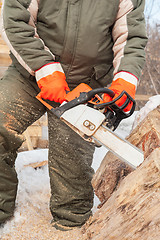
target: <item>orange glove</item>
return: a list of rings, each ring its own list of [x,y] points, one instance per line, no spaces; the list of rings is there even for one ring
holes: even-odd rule
[[[113,99],[107,94],[104,94],[103,100],[104,102],[108,102],[113,100],[119,96],[124,89],[134,100],[135,98],[136,88],[137,82],[137,78],[133,75],[129,73],[125,72],[120,72],[116,74],[116,76],[113,81],[110,87],[108,88],[111,89],[115,94],[115,95]],[[122,106],[125,102],[127,97],[126,97],[125,93],[120,99],[116,101],[116,103],[118,106]],[[130,111],[131,107],[132,107],[132,103],[129,103],[127,107],[124,110],[125,112]],[[127,80],[123,80],[125,79],[119,77],[120,75],[127,78]]]
[[[43,66],[43,67],[36,71],[35,74],[37,82],[38,85],[41,90],[41,92],[37,95],[41,98],[48,99],[48,100],[57,102],[62,103],[65,99],[66,95],[66,91],[70,91],[70,90],[66,81],[65,75],[61,66],[60,63],[58,63],[54,62]]]

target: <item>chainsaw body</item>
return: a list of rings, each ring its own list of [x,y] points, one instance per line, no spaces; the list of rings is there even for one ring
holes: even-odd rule
[[[113,98],[115,93],[109,89],[105,88],[92,89],[87,85],[82,83],[76,88],[72,91],[68,93],[66,100],[69,102],[64,102],[60,107],[56,108],[49,108],[53,113],[83,138],[87,141],[100,145],[102,145],[133,167],[135,168],[143,162],[144,158],[143,153],[137,148],[124,139],[123,139],[113,132],[118,126],[121,121],[126,118],[132,115],[135,109],[135,102],[128,93],[124,91],[115,99],[110,102],[104,103],[102,99],[99,95],[105,93],[109,94]],[[126,101],[122,106],[118,106],[116,103],[124,94],[126,97]],[[132,106],[129,112],[125,112],[125,109],[131,102]],[[38,99],[42,102],[44,100]]]

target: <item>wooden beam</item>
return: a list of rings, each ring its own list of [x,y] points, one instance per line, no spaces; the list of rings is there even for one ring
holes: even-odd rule
[[[48,161],[47,160],[40,162],[32,163],[25,165],[24,166],[24,167],[28,167],[37,168],[42,167],[48,164]]]
[[[29,134],[28,129],[23,133],[23,134],[26,140],[27,146],[29,151],[34,149],[33,148],[33,147],[31,139]]]
[[[152,98],[152,95],[144,95],[138,94],[135,96],[135,100],[144,101],[148,101],[151,96]]]

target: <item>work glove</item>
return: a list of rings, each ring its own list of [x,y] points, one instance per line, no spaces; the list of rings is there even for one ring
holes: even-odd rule
[[[138,80],[135,76],[131,74],[126,72],[123,73],[119,72],[121,73],[117,73],[109,89],[113,91],[115,94],[114,98],[111,98],[108,94],[104,94],[103,100],[104,102],[108,102],[113,100],[119,96],[124,89],[134,100],[135,98],[136,88],[137,84],[137,80]],[[127,98],[128,97],[124,94],[120,99],[116,101],[116,103],[118,106],[122,106],[125,102]],[[124,110],[126,112],[130,111],[132,106],[132,102],[131,104],[130,102]],[[125,77],[125,79],[120,77],[121,76]]]
[[[66,81],[66,78],[60,63],[56,62],[55,62],[45,65],[35,72],[35,76],[37,81],[38,86],[41,90],[39,94],[38,95],[40,98],[47,99],[51,101],[53,101],[61,103],[64,101],[65,101],[66,95],[66,91],[70,91],[70,90]]]

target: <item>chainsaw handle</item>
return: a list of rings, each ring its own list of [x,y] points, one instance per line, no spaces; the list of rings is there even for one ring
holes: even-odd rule
[[[96,94],[101,94],[99,93],[103,94],[104,94],[104,93],[109,95],[109,96],[113,98],[115,95],[115,93],[111,90],[107,88],[96,88],[98,89],[94,89],[88,92],[88,101],[92,99]]]
[[[60,118],[63,113],[68,110],[81,104],[86,104],[86,103],[90,104],[90,106],[95,108],[96,109],[107,109],[104,114],[105,114],[106,118],[106,126],[115,130],[119,124],[121,120],[128,117],[132,115],[135,109],[135,100],[125,91],[122,92],[118,97],[113,100],[109,102],[105,102],[100,98],[98,94],[107,94],[112,98],[114,98],[115,94],[113,91],[107,88],[102,88],[92,89],[86,84],[82,83],[79,85],[74,89],[70,92],[67,92],[66,100],[67,102],[56,108],[54,108],[46,102],[38,95],[37,94],[36,98],[59,118]],[[126,96],[126,100],[122,106],[117,106],[116,101],[120,99],[124,94]],[[124,110],[131,102],[132,106],[129,112],[125,112]]]
[[[112,130],[115,130],[118,126],[119,124],[122,120],[131,116],[135,110],[136,103],[134,99],[125,91],[122,91],[122,92],[118,97],[113,100],[109,102],[104,103],[95,105],[95,109],[100,109],[107,108],[107,110],[105,114],[107,121],[106,127],[112,128]],[[119,106],[116,103],[116,101],[122,97],[125,96],[126,98],[126,99],[123,105]],[[132,105],[129,111],[127,112],[124,111],[125,109],[131,102],[132,104]]]
[[[126,118],[132,115],[135,109],[135,105],[136,105],[135,101],[126,91],[122,91],[120,95],[113,100],[109,102],[107,102],[100,104],[98,104],[94,107],[97,109],[102,109],[108,107],[117,112],[121,112],[119,113],[123,114],[123,118]],[[116,103],[119,99],[123,97],[124,96],[126,96],[126,100],[122,106],[118,106]],[[132,106],[129,112],[124,112],[124,110],[128,105],[131,101],[132,105]]]
[[[112,90],[105,88],[98,88],[87,92],[81,92],[79,96],[79,97],[76,98],[68,102],[63,105],[63,103],[61,106],[54,109],[51,109],[52,113],[53,112],[59,119],[63,113],[68,110],[72,108],[81,104],[85,104],[89,102],[96,94],[101,93],[107,93],[109,96],[114,97],[115,94],[114,93]]]

